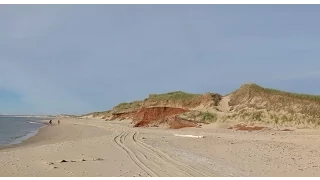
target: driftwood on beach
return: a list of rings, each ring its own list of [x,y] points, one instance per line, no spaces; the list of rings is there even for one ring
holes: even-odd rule
[[[173,134],[176,136],[184,137],[197,138],[204,138],[204,136],[199,136],[191,135],[187,135]]]

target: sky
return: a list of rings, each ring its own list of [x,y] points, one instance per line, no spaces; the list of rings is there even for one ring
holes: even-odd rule
[[[121,102],[145,99],[151,93],[162,93],[181,90],[192,93],[216,92],[222,94],[226,94],[235,90],[245,83],[256,83],[263,86],[293,92],[315,94],[320,94],[320,50],[320,26],[319,22],[320,12],[320,5],[0,5],[0,114],[82,114],[94,111],[101,111],[109,109]]]

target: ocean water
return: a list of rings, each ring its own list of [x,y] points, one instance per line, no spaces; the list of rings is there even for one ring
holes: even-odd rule
[[[27,117],[22,117],[4,116],[0,116],[0,145],[3,145],[16,144],[20,143],[24,140],[29,138],[35,135],[41,127],[45,126],[45,124],[41,122],[40,123],[41,118]]]

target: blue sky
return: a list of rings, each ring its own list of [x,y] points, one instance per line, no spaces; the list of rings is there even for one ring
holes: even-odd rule
[[[160,93],[179,90],[195,93],[214,92],[225,94],[234,90],[244,83],[253,82],[269,87],[296,92],[320,94],[320,69],[320,26],[319,22],[320,5],[0,5],[0,114],[44,114],[67,113],[78,114],[109,109],[121,102],[143,99],[150,93]]]

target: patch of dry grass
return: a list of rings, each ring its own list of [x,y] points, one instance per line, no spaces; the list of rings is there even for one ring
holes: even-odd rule
[[[127,111],[133,111],[138,109],[142,106],[142,102],[140,101],[134,101],[129,103],[123,102],[125,103],[120,103],[120,104],[116,106],[112,109],[113,113],[117,113]]]
[[[171,92],[163,94],[150,94],[148,99],[151,100],[159,101],[166,100],[192,100],[193,98],[197,98],[201,96],[201,94],[196,94],[188,93],[180,91],[174,91],[176,92]]]
[[[217,114],[212,113],[208,112],[200,112],[201,122],[206,123],[213,123],[217,121],[218,119]]]
[[[204,123],[213,123],[217,121],[218,119],[218,115],[215,113],[210,112],[206,111],[207,112],[197,111],[191,111],[184,113],[178,116],[181,118],[188,120]]]
[[[163,94],[150,94],[148,98],[143,101],[146,102],[151,102],[154,104],[158,104],[156,103],[163,104],[165,101],[170,107],[170,103],[174,104],[178,104],[182,107],[189,108],[193,108],[202,105],[206,104],[207,105],[211,103],[212,103],[212,106],[217,106],[220,101],[222,97],[220,94],[214,93],[197,94],[187,93],[180,91],[174,91],[176,92],[172,92]]]

